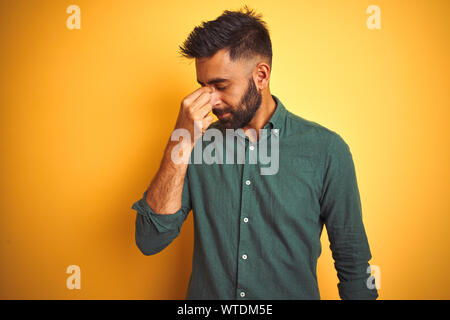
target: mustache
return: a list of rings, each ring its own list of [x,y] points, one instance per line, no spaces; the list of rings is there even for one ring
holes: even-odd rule
[[[232,109],[230,107],[226,107],[226,108],[219,109],[217,108],[213,108],[212,110],[213,114],[215,114],[217,116],[224,115],[222,114],[228,113],[232,113]]]

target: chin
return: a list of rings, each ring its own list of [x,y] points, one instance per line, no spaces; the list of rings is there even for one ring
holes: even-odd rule
[[[223,127],[228,129],[231,128],[232,128],[233,123],[227,120],[220,120],[219,118],[219,121]]]
[[[228,122],[223,122],[222,124],[224,128],[229,129],[233,128],[233,127],[232,123],[227,121]]]

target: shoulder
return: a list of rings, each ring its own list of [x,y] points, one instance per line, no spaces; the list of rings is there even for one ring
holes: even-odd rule
[[[334,148],[347,149],[348,145],[343,138],[339,133],[319,123],[305,118],[295,114],[287,110],[286,119],[286,127],[289,135],[302,136],[307,138],[312,141],[317,145],[321,146],[326,150],[330,150]]]

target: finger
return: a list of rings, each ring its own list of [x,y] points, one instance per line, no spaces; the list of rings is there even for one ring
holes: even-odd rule
[[[204,105],[209,104],[209,103],[211,99],[211,94],[207,92],[203,92],[193,103],[193,110],[196,110],[202,108]]]
[[[207,92],[212,92],[212,89],[209,87],[204,86],[206,87],[201,87],[196,90],[187,96],[184,100],[188,105],[194,102],[202,93]]]
[[[210,103],[208,103],[204,105],[197,110],[197,112],[199,112],[202,118],[206,116],[206,115],[212,111],[212,104]]]

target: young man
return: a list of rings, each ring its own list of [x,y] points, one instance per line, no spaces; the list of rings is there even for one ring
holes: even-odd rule
[[[368,268],[371,255],[362,219],[360,199],[352,156],[348,146],[338,134],[318,124],[295,115],[288,111],[279,98],[270,93],[269,84],[272,60],[272,48],[269,33],[261,16],[246,7],[239,11],[226,11],[214,21],[206,22],[195,28],[180,48],[183,56],[196,59],[197,80],[202,87],[183,99],[174,131],[184,133],[168,142],[159,170],[141,199],[131,206],[137,211],[135,235],[137,246],[146,255],[158,253],[170,244],[178,235],[181,227],[191,209],[194,215],[194,250],[192,271],[186,299],[320,299],[316,275],[316,264],[321,251],[320,237],[325,223],[339,280],[338,288],[341,299],[377,299],[377,289],[370,289]],[[220,119],[213,123],[212,111]],[[210,160],[202,159],[203,154],[210,154]],[[220,133],[228,135],[222,139]]]

